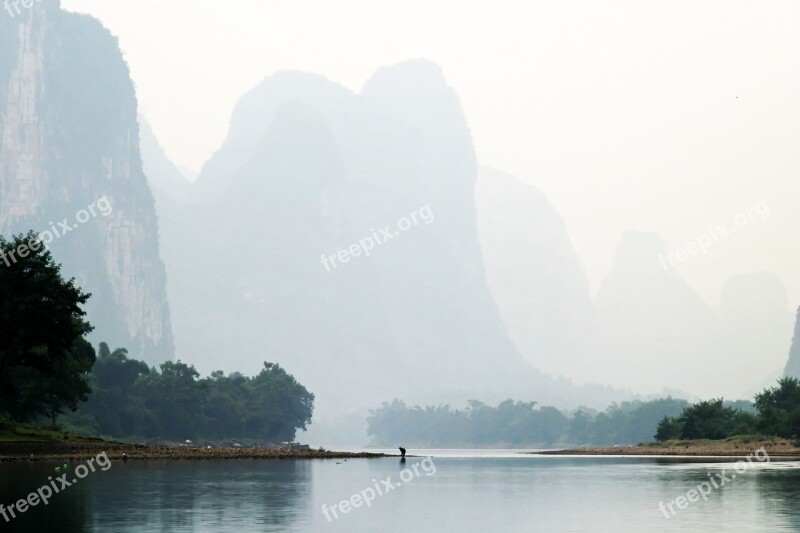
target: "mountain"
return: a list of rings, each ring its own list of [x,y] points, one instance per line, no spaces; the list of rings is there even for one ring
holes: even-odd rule
[[[194,182],[196,200],[160,217],[179,355],[206,372],[217,368],[252,371],[265,360],[278,361],[318,395],[318,407],[328,413],[369,408],[396,397],[412,402],[462,402],[474,398],[495,402],[511,396],[564,405],[599,404],[620,396],[603,387],[577,388],[567,381],[550,378],[529,366],[511,341],[488,285],[478,234],[475,193],[478,171],[471,138],[459,101],[438,67],[426,61],[412,61],[378,70],[358,95],[317,75],[294,72],[275,73],[243,97],[235,109],[228,138]]]
[[[150,125],[143,117],[139,115],[140,146],[144,172],[147,177],[149,185],[155,198],[159,215],[164,209],[159,204],[164,201],[182,203],[188,201],[191,193],[190,182],[184,177],[184,173],[175,166],[167,156],[158,141]]]
[[[686,393],[706,397],[747,398],[769,385],[780,375],[791,333],[791,319],[787,312],[787,290],[779,278],[772,273],[762,272],[733,276],[724,285],[719,306],[715,308],[708,305],[681,279],[674,269],[666,269],[660,260],[667,255],[662,237],[657,234],[631,231],[624,234],[616,253],[611,274],[601,284],[596,300],[599,334],[597,365],[587,360],[586,372],[594,378],[619,386],[625,383],[635,383],[646,390],[655,390],[667,384]]]
[[[591,358],[596,343],[595,314],[583,268],[572,245],[564,223],[543,194],[533,186],[524,184],[513,176],[482,167],[479,171],[475,198],[478,217],[479,238],[485,262],[489,286],[513,341],[518,348],[534,366],[549,374],[571,376],[578,375],[587,358]]]
[[[709,389],[708,385],[714,377],[714,365],[715,341],[718,337],[718,324],[714,311],[672,270],[664,269],[657,259],[666,253],[665,243],[659,235],[654,233],[627,231],[623,235],[615,254],[611,273],[601,283],[596,299],[598,318],[598,351],[602,356],[586,362],[582,375],[619,386],[634,384],[641,389],[655,391],[666,385],[694,393]]]
[[[154,363],[172,358],[174,348],[165,285],[165,270],[159,254],[158,228],[153,198],[143,173],[138,141],[137,104],[132,81],[115,38],[93,18],[62,11],[58,0],[47,0],[36,3],[14,18],[0,17],[0,207],[0,233],[7,236],[32,229],[41,232],[66,276],[75,277],[80,287],[93,294],[86,308],[90,322],[97,328],[90,339],[128,348],[132,356]]]
[[[786,376],[794,377],[800,379],[800,309],[798,307],[793,338],[790,351],[789,360],[784,371]]]
[[[734,276],[727,280],[722,290],[719,312],[721,330],[717,348],[717,361],[725,366],[718,371],[731,375],[726,380],[730,387],[745,392],[742,397],[751,397],[768,386],[772,386],[782,373],[790,347],[792,331],[792,319],[788,304],[788,292],[784,284],[776,275],[765,271]]]

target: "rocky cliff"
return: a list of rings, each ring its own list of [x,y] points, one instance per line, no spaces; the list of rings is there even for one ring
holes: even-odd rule
[[[26,231],[49,232],[50,248],[67,276],[74,276],[84,289],[93,294],[86,311],[96,329],[92,340],[107,340],[114,345],[127,347],[132,355],[154,363],[174,356],[169,310],[165,290],[165,271],[159,255],[158,230],[153,198],[145,179],[140,158],[136,100],[132,81],[115,38],[93,18],[61,11],[58,0],[45,0],[13,17],[0,16],[0,136],[0,233],[6,235]]]

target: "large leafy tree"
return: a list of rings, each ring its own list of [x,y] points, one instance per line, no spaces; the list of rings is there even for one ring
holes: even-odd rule
[[[143,363],[129,358],[124,348],[111,351],[101,342],[99,358],[92,372],[94,395],[80,410],[90,418],[87,428],[95,426],[102,434],[125,437],[162,438],[182,441],[189,438],[252,440],[258,442],[293,441],[298,429],[305,429],[312,419],[314,395],[277,364],[265,363],[260,373],[252,379],[236,372],[227,376],[221,371],[213,372],[210,377],[201,380],[195,368],[180,361],[163,363],[159,369],[150,369]]]
[[[0,235],[0,410],[21,421],[41,416],[54,417],[65,408],[75,409],[77,402],[86,398],[90,391],[87,383],[89,371],[95,360],[94,350],[82,338],[92,330],[81,307],[91,296],[82,292],[73,279],[64,280],[59,266],[34,233],[16,235],[9,241]]]
[[[755,397],[755,404],[759,414],[757,427],[761,433],[789,438],[800,436],[800,382],[797,378],[784,377],[778,381],[778,386],[766,389]]]
[[[660,420],[655,436],[660,441],[676,438],[687,439],[723,439],[734,435],[752,433],[756,425],[756,416],[751,412],[728,405],[721,399],[715,399],[696,403],[685,408],[679,417],[675,418],[666,416]]]
[[[250,383],[255,410],[260,416],[256,417],[254,429],[263,436],[278,440],[293,441],[297,429],[305,429],[310,422],[313,412],[314,394],[310,392],[293,377],[277,364],[265,362],[264,367],[258,375],[254,377]]]
[[[91,381],[93,393],[87,404],[81,409],[84,413],[92,415],[98,429],[104,434],[117,436],[144,434],[146,427],[154,425],[152,414],[145,408],[143,399],[130,394],[132,388],[140,377],[149,375],[151,369],[143,362],[129,359],[127,350],[119,348],[112,352],[106,343],[100,343],[97,361],[93,367]]]
[[[207,393],[207,383],[199,380],[199,374],[193,366],[179,361],[175,362],[168,361],[160,365],[161,372],[152,372],[136,381],[131,394],[142,398],[146,407],[157,423],[156,427],[147,428],[152,435],[175,440],[181,440],[200,435],[203,421],[202,413]]]
[[[661,442],[673,439],[678,439],[681,437],[682,429],[682,425],[676,418],[667,416],[665,415],[659,422],[655,435],[655,439],[660,442]]]

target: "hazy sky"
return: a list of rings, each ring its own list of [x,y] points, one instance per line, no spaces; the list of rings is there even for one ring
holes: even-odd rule
[[[61,0],[64,8],[93,14],[118,36],[137,87],[141,108],[170,157],[179,165],[198,170],[226,136],[229,117],[238,98],[269,74],[285,68],[316,72],[357,91],[377,67],[421,56],[437,62],[461,98],[482,164],[510,172],[542,189],[563,216],[594,288],[608,272],[621,231],[629,229],[656,231],[664,235],[670,250],[685,246],[720,224],[734,225],[736,216],[762,201],[769,207],[769,218],[750,221],[708,249],[681,262],[677,269],[708,302],[716,305],[721,287],[730,275],[765,270],[779,275],[789,290],[791,307],[800,302],[800,1],[708,1],[555,1],[507,0],[501,3],[471,0],[380,2],[369,0],[275,2],[268,0],[242,0],[226,3],[195,0]]]

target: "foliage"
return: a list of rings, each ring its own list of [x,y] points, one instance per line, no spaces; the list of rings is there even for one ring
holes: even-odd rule
[[[94,427],[103,435],[177,440],[194,439],[248,439],[265,442],[293,441],[298,429],[305,429],[312,416],[314,396],[277,364],[267,363],[258,375],[250,379],[236,372],[226,376],[220,371],[214,372],[207,378],[201,379],[195,368],[180,361],[163,363],[158,370],[148,368],[145,363],[128,358],[127,350],[118,349],[111,352],[105,343],[101,343],[98,360],[92,373],[92,382],[95,393],[80,410],[83,425]]]
[[[371,411],[368,419],[369,431],[375,445],[394,446],[403,443],[413,446],[433,447],[486,446],[551,446],[558,443],[577,445],[583,444],[604,445],[637,443],[651,439],[660,418],[669,415],[677,415],[688,402],[669,398],[647,402],[627,402],[609,407],[605,412],[597,413],[588,409],[579,409],[571,417],[555,408],[547,406],[537,408],[535,402],[518,402],[507,400],[494,407],[472,400],[464,410],[455,410],[448,406],[410,407],[400,400],[383,404],[379,409]]]
[[[35,233],[14,236],[10,241],[0,236],[0,337],[3,341],[0,347],[0,411],[19,421],[31,420],[41,416],[54,417],[65,409],[75,409],[79,401],[85,400],[90,392],[87,381],[88,373],[95,361],[94,350],[83,338],[92,328],[80,306],[86,303],[91,295],[82,292],[75,284],[74,279],[66,280],[61,276],[61,267],[54,262],[50,253],[38,239]]]
[[[55,425],[57,415],[66,410],[79,411],[67,416],[65,427],[117,437],[136,436],[177,440],[202,437],[276,441],[293,440],[298,429],[305,429],[312,416],[314,396],[277,364],[266,363],[260,373],[253,378],[217,372],[202,380],[194,367],[180,362],[166,362],[157,370],[130,358],[124,349],[111,350],[104,342],[99,346],[99,358],[84,336],[92,330],[81,307],[91,297],[75,285],[74,279],[65,280],[50,253],[32,232],[7,240],[0,235],[0,402],[0,427],[47,418]]]
[[[759,412],[757,427],[761,433],[789,438],[800,438],[800,381],[796,378],[786,377],[779,380],[776,387],[766,389],[755,397],[755,405]]]
[[[676,417],[664,416],[659,422],[655,435],[655,439],[660,442],[681,438],[682,425],[678,421]]]
[[[659,424],[655,437],[658,441],[673,439],[719,439],[756,432],[763,435],[797,438],[800,434],[800,381],[795,378],[786,377],[778,380],[777,386],[767,389],[756,395],[754,403],[744,402],[724,402],[720,399],[700,402],[686,408],[679,417],[665,417]]]
[[[744,410],[725,405],[723,399],[718,399],[707,401],[702,401],[685,408],[679,417],[675,418],[666,417],[660,421],[655,436],[657,440],[661,441],[678,438],[686,440],[697,439],[721,439],[740,434],[747,434],[752,432],[756,424],[756,416]]]

